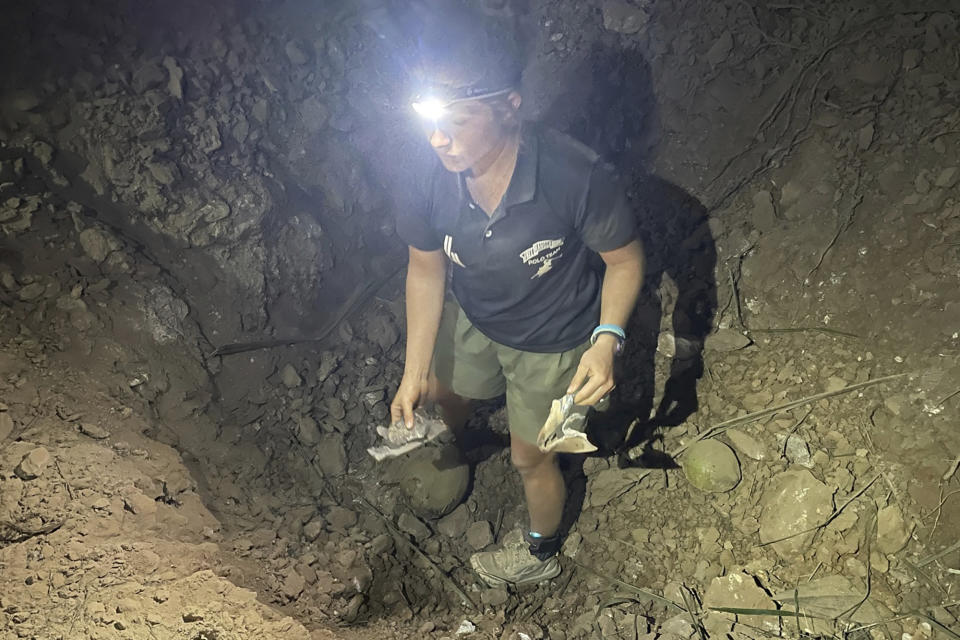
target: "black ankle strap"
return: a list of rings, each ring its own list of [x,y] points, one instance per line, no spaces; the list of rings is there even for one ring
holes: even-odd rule
[[[558,534],[548,537],[537,537],[533,536],[529,533],[525,533],[523,538],[528,542],[530,553],[539,560],[544,561],[556,555],[560,550],[562,541]]]

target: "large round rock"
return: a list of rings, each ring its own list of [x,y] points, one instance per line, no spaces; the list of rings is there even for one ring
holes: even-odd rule
[[[713,439],[707,439],[695,443],[688,449],[683,462],[683,468],[686,476],[690,483],[702,491],[711,492],[726,492],[732,490],[739,483],[741,476],[739,461],[732,449],[720,441]]]
[[[447,514],[463,501],[468,489],[470,477],[470,468],[454,445],[426,446],[413,451],[402,459],[402,474],[400,484],[408,499],[411,508],[421,516],[436,518]]]

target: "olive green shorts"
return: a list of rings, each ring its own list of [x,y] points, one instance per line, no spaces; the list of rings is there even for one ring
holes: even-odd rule
[[[560,353],[539,353],[522,351],[496,343],[473,326],[455,300],[447,300],[444,305],[434,356],[433,367],[439,381],[457,394],[466,398],[485,400],[505,394],[510,434],[535,445],[538,434],[548,415],[552,401],[563,396],[578,367],[582,355],[590,346],[589,340],[576,348]]]

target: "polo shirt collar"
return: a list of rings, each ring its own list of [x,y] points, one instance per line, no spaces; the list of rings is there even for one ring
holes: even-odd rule
[[[538,136],[534,126],[524,123],[521,133],[521,140],[516,165],[509,185],[499,208],[506,210],[507,208],[532,201],[536,194],[539,164],[538,143]],[[464,173],[458,173],[458,180],[459,193],[462,198],[469,198]]]
[[[525,125],[522,130],[520,146],[515,170],[503,199],[504,208],[532,201],[536,194],[539,158],[538,153],[538,137],[533,126]]]

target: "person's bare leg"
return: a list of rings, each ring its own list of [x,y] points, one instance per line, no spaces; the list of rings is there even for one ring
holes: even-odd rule
[[[546,538],[556,534],[561,523],[566,496],[566,489],[563,477],[558,466],[556,454],[541,452],[536,445],[511,437],[511,456],[513,465],[521,475],[530,522],[530,531]]]
[[[473,413],[475,406],[475,401],[457,394],[448,387],[439,382],[435,375],[431,373],[428,384],[428,398],[440,407],[443,419],[456,438],[460,438],[467,421]]]

